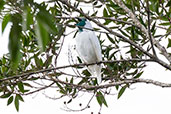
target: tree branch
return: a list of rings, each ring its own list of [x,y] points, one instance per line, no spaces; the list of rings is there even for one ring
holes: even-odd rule
[[[8,80],[16,79],[20,78],[24,78],[28,77],[32,75],[46,72],[50,72],[56,70],[67,68],[74,67],[83,66],[87,66],[97,64],[113,63],[126,62],[154,62],[154,60],[152,59],[138,59],[134,58],[136,59],[130,59],[124,60],[126,59],[119,60],[107,61],[103,61],[95,63],[86,64],[84,63],[78,64],[68,65],[56,67],[55,68],[43,69],[39,70],[26,73],[25,73],[18,75],[13,76],[9,76],[6,78],[0,79],[0,83],[1,82]]]
[[[34,91],[29,92],[25,94],[22,95],[28,95],[39,92],[40,91],[44,90],[52,86],[55,82],[52,82],[52,83],[48,85]]]
[[[95,16],[90,17],[94,19],[98,19],[109,20],[114,21],[122,23],[129,25],[136,26],[134,27],[140,28],[138,26],[130,22],[124,21],[120,19],[116,19],[112,17],[103,17]],[[55,16],[56,19],[75,19],[78,17],[67,17]]]
[[[148,32],[151,45],[151,46],[153,53],[154,56],[157,57],[156,50],[155,52],[154,45],[151,33],[151,26],[150,28],[151,21],[150,12],[149,5],[149,1],[148,0],[146,1],[147,5],[146,9],[148,20]]]
[[[115,32],[102,24],[99,22],[95,20],[86,14],[82,11],[76,8],[70,4],[65,0],[58,0],[61,2],[74,10],[78,12],[84,16],[88,19],[92,21],[98,25],[99,26],[103,28],[109,32],[110,33],[111,33],[116,36],[123,39],[124,40],[135,47],[136,48],[138,49],[151,58],[164,67],[170,70],[171,70],[171,66],[166,63],[163,61],[157,58],[150,53],[145,50],[140,46],[136,44],[136,43],[131,40],[126,38],[120,34],[116,32]],[[134,20],[138,27],[139,26],[143,31],[144,33],[144,30],[146,34],[147,33],[147,34],[148,36],[148,32],[146,32],[146,31],[145,27],[142,25],[141,24],[132,12],[132,11],[127,8],[124,4],[122,4],[124,3],[119,0],[121,3],[121,5],[124,5],[121,7],[125,6],[126,10],[131,12],[127,12],[133,17],[133,20],[135,17],[135,20]],[[154,44],[156,44],[155,42],[157,41],[155,41]],[[168,52],[167,55],[169,55]],[[116,1],[118,0],[114,0]],[[166,52],[165,50],[164,52]]]
[[[130,84],[141,83],[152,84],[156,86],[163,87],[171,87],[171,83],[165,83],[157,81],[156,81],[149,79],[140,79],[142,78],[134,79],[126,79],[121,81],[113,82],[108,84],[93,86],[85,85],[81,85],[69,83],[58,79],[54,79],[54,77],[52,80],[59,83],[71,86],[74,88],[81,89],[89,90],[96,89],[102,89],[111,87],[125,84]]]
[[[125,10],[125,12],[127,12],[132,19],[135,24],[140,28],[143,33],[145,33],[147,38],[150,39],[150,37],[148,33],[148,31],[139,21],[134,13],[128,8],[126,6],[122,1],[123,0],[114,0],[121,8]],[[154,44],[166,58],[171,64],[171,57],[164,47],[156,40],[152,37],[152,39],[151,37],[152,41]]]

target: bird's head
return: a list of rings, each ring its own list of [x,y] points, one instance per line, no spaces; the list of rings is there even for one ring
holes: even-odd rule
[[[92,29],[92,27],[89,21],[85,18],[76,18],[78,19],[78,23],[76,25],[79,29],[80,32],[84,31],[83,30],[83,28],[87,28]]]

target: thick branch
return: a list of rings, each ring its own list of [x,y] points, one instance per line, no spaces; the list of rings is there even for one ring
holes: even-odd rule
[[[32,75],[46,72],[50,72],[56,70],[67,68],[74,67],[83,66],[87,66],[96,64],[107,63],[112,63],[127,62],[134,62],[132,61],[137,62],[154,62],[154,60],[150,59],[130,59],[126,60],[122,59],[122,60],[105,61],[97,62],[98,63],[84,64],[86,63],[77,64],[69,65],[61,66],[53,68],[39,70],[26,73],[25,73],[18,75],[13,76],[9,76],[6,78],[0,79],[0,83],[1,82],[8,80],[16,79],[21,78],[28,77]]]
[[[150,84],[162,87],[171,87],[171,83],[165,83],[157,81],[156,81],[149,79],[142,79],[138,78],[140,79],[128,79],[120,81],[114,82],[107,84],[95,86],[83,85],[73,84],[57,79],[53,79],[53,81],[63,84],[71,86],[74,88],[84,89],[88,90],[97,89],[102,89],[111,87],[119,85],[127,84],[142,83]]]

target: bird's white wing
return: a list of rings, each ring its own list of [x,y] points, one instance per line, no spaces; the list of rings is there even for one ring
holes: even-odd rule
[[[88,33],[89,35],[89,39],[92,44],[93,48],[97,58],[97,61],[96,62],[102,61],[102,59],[101,48],[100,43],[97,37],[93,31],[92,31]]]
[[[90,31],[86,34],[88,34],[88,38],[91,44],[93,49],[92,48],[95,58],[96,56],[96,60],[93,62],[97,62],[102,61],[102,59],[101,48],[100,43],[97,37],[93,31]],[[101,78],[101,65],[99,65],[95,64],[95,65],[88,66],[88,68],[92,75],[96,76],[97,77],[97,81],[99,85],[100,84],[102,79]]]

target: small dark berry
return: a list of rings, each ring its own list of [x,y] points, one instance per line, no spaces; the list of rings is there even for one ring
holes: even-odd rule
[[[81,102],[79,105],[80,106],[82,106]]]

